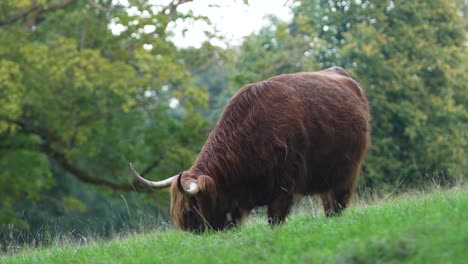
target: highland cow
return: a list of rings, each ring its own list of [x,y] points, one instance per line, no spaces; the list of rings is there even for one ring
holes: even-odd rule
[[[283,222],[289,213],[295,195],[319,195],[321,199],[326,216],[340,214],[347,206],[353,193],[362,161],[370,141],[369,113],[367,96],[359,83],[352,79],[346,71],[337,66],[323,71],[279,75],[266,80],[244,86],[229,101],[219,121],[209,136],[192,167],[186,171],[160,182],[149,181],[141,177],[130,164],[132,172],[136,178],[145,184],[157,188],[171,187],[171,215],[175,224],[184,230],[201,231],[208,229],[222,230],[240,224],[243,217],[256,207],[267,205],[268,222],[273,225]]]

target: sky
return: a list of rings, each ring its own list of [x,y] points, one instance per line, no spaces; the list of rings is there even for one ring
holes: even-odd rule
[[[184,3],[178,7],[178,11],[182,13],[187,13],[191,11],[193,15],[206,16],[211,20],[211,26],[205,22],[200,20],[195,21],[186,19],[185,20],[179,19],[169,24],[168,29],[175,34],[171,39],[178,47],[199,47],[207,38],[204,32],[207,31],[224,37],[224,42],[214,39],[211,40],[212,44],[223,47],[235,45],[241,44],[244,37],[260,29],[267,24],[268,20],[265,18],[269,15],[273,15],[284,21],[288,21],[293,17],[290,8],[291,0],[249,0],[247,5],[243,0],[193,0],[192,2]],[[113,20],[109,26],[113,33],[117,35],[126,30],[126,26],[119,23],[118,20]],[[174,0],[147,0],[157,9],[166,6]],[[126,10],[131,15],[145,16],[150,13],[145,10],[139,10],[135,7],[131,7]],[[154,25],[146,25],[143,30],[147,33],[153,32],[156,28]],[[128,0],[113,0],[114,3],[118,3],[125,6],[129,6]],[[152,45],[148,44],[144,47],[150,49]]]
[[[263,26],[267,24],[265,16],[272,14],[278,17],[282,20],[290,20],[292,16],[289,6],[291,1],[285,0],[248,0],[249,4],[245,5],[243,0],[196,0],[179,6],[179,11],[185,13],[191,10],[196,15],[203,15],[209,17],[212,23],[211,27],[202,21],[193,23],[177,21],[177,23],[171,25],[172,29],[175,29],[176,35],[172,38],[175,44],[180,47],[199,47],[201,43],[205,40],[204,31],[208,31],[213,32],[213,28],[219,31],[225,38],[230,45],[239,45],[245,36],[257,31]],[[215,41],[213,41],[215,45],[225,46],[225,44]],[[181,32],[186,27],[185,35]]]

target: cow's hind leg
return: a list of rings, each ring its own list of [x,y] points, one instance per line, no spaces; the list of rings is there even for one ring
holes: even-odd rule
[[[336,216],[341,214],[342,212],[348,205],[352,195],[353,189],[351,186],[350,188],[338,189],[332,190],[328,192],[320,194],[320,197],[322,201],[325,214],[328,217]]]
[[[293,201],[293,197],[292,196],[288,194],[284,194],[277,197],[271,201],[268,205],[267,216],[268,214],[268,223],[273,226],[282,223],[290,212],[292,205]]]
[[[343,163],[335,167],[331,174],[332,183],[328,192],[323,193],[320,195],[323,205],[326,217],[330,217],[342,214],[342,212],[348,205],[354,191],[357,176],[360,166],[353,163]]]

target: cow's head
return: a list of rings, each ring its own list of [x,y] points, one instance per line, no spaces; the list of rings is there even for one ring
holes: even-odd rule
[[[159,189],[171,187],[171,216],[174,223],[182,229],[195,232],[203,231],[209,229],[220,230],[235,225],[238,219],[233,219],[229,211],[218,199],[217,191],[215,182],[210,176],[204,175],[198,175],[189,171],[186,171],[162,181],[156,182],[146,180],[135,171],[132,164],[129,165],[133,175],[144,184],[154,188]]]

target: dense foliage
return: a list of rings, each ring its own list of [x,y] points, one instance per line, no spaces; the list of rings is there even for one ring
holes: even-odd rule
[[[30,223],[37,223],[36,229],[49,220],[67,215],[71,212],[108,211],[113,201],[102,197],[119,197],[119,208],[125,208],[119,194],[136,190],[147,191],[128,177],[128,162],[132,161],[145,174],[150,172],[161,177],[174,174],[191,163],[206,134],[199,131],[207,125],[199,110],[207,104],[207,91],[197,85],[186,67],[180,62],[179,51],[169,40],[168,23],[176,19],[185,19],[176,12],[177,5],[171,3],[166,6],[153,6],[142,1],[129,1],[130,7],[115,5],[110,1],[2,1],[0,12],[0,104],[0,165],[3,169],[0,173],[0,223],[14,223],[26,229]],[[167,195],[152,198],[163,209],[168,206]],[[89,193],[88,186],[103,186]],[[112,28],[124,27],[122,31],[113,33]],[[137,198],[126,197],[135,205]]]
[[[353,1],[301,0],[293,5],[294,18],[290,24],[272,21],[271,26],[248,38],[243,44],[236,67],[238,72],[234,78],[239,84],[246,80],[252,81],[278,74],[297,71],[309,71],[338,65],[348,70],[366,89],[371,104],[372,126],[372,146],[363,169],[364,177],[362,183],[369,187],[394,186],[401,183],[405,186],[416,187],[422,182],[435,179],[440,183],[451,183],[467,173],[468,128],[467,123],[468,87],[466,37],[463,21],[454,1],[445,0],[433,1]]]
[[[155,4],[151,1],[131,0],[125,5],[109,0],[9,0],[0,2],[0,206],[1,233],[12,229],[29,230],[34,233],[52,222],[57,222],[61,230],[82,232],[87,225],[94,232],[103,233],[121,229],[135,215],[144,216],[167,212],[167,191],[138,195],[133,192],[145,193],[149,191],[129,177],[127,166],[133,160],[138,170],[154,179],[167,177],[189,167],[230,96],[242,85],[284,73],[319,70],[334,65],[345,67],[366,89],[371,104],[372,124],[372,146],[364,165],[362,185],[377,190],[387,190],[396,186],[414,188],[427,181],[450,184],[467,174],[468,104],[466,27],[466,2],[453,0],[413,1],[363,0],[345,1],[323,0],[298,0],[291,3],[293,18],[288,23],[271,16],[269,25],[248,37],[240,47],[218,48],[207,42],[199,48],[178,49],[171,41],[171,23],[177,20],[207,20],[207,18],[178,13],[178,6],[191,1],[183,0]],[[3,233],[0,238],[7,245],[8,237]]]

